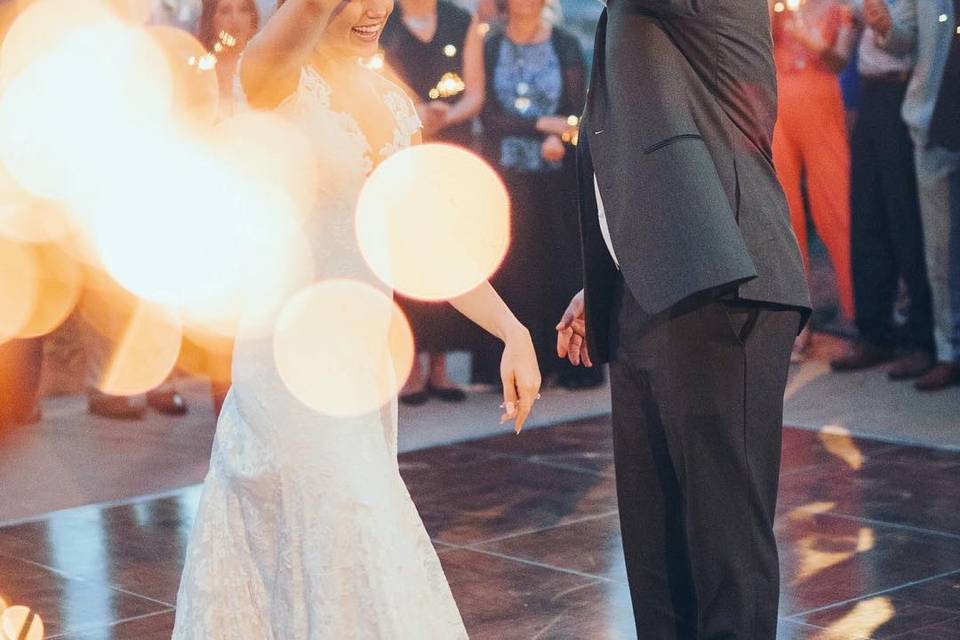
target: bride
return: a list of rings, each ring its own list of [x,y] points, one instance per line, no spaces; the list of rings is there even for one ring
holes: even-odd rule
[[[396,459],[396,405],[354,418],[335,418],[314,412],[289,393],[275,368],[271,338],[239,336],[235,350],[232,387],[219,420],[210,465],[189,546],[177,603],[174,640],[305,640],[365,638],[445,640],[467,635],[432,545],[400,475]],[[396,86],[358,62],[377,52],[380,32],[393,7],[393,0],[286,0],[245,52],[238,73],[238,92],[255,108],[272,109],[301,128],[315,147],[324,177],[316,195],[309,227],[318,278],[347,278],[386,290],[363,261],[354,236],[354,210],[361,186],[372,168],[392,153],[419,141],[419,124],[414,107]],[[529,334],[487,283],[451,302],[471,320],[503,340],[504,415],[519,432],[536,399],[541,379]]]

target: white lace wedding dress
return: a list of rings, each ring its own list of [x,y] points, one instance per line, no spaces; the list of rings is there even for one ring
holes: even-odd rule
[[[289,393],[275,369],[271,338],[240,338],[234,351],[233,384],[217,426],[210,466],[190,542],[177,601],[174,640],[345,640],[349,639],[444,640],[468,637],[436,554],[398,471],[396,406],[351,419],[328,417],[311,410]],[[358,66],[358,73],[368,74],[395,121],[393,142],[372,150],[353,116],[332,110],[330,86],[312,66],[303,69],[297,91],[276,110],[304,130],[314,146],[323,176],[309,230],[319,278],[347,278],[385,289],[365,264],[356,245],[353,223],[358,190],[376,162],[410,144],[420,125],[413,106],[394,84]]]

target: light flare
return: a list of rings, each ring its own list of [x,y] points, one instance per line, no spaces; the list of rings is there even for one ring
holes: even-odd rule
[[[181,325],[177,317],[161,306],[137,300],[131,315],[123,320],[124,325],[119,332],[103,336],[114,338],[111,356],[105,370],[95,385],[106,394],[125,396],[141,394],[162,384],[173,370],[179,355],[182,336]]]
[[[889,597],[883,596],[860,601],[844,616],[831,624],[822,632],[815,636],[815,640],[848,640],[852,638],[871,638],[875,631],[891,620],[896,613],[896,609]]]
[[[427,144],[404,150],[384,161],[369,178],[361,191],[357,208],[357,234],[363,256],[379,278],[405,295],[422,300],[445,300],[463,294],[479,285],[497,269],[505,255],[510,241],[510,205],[507,191],[497,173],[476,155],[453,145]]]
[[[70,315],[79,300],[82,283],[82,273],[76,262],[56,245],[48,244],[32,246],[36,266],[36,295],[30,316],[15,336],[19,338],[27,338],[43,336],[52,332]]]
[[[278,372],[290,391],[306,405],[323,414],[342,417],[358,416],[375,411],[393,399],[410,373],[414,357],[413,337],[409,324],[400,309],[387,294],[367,284],[344,280],[331,280],[312,285],[290,300],[283,311],[277,324],[273,347]]]
[[[44,626],[41,617],[27,607],[18,605],[6,608],[0,615],[0,631],[7,638],[22,640],[44,640]]]
[[[33,251],[27,246],[0,237],[0,291],[3,299],[0,305],[0,343],[18,335],[30,321],[38,299],[38,290],[39,268]]]
[[[19,184],[38,196],[73,203],[114,187],[117,181],[152,146],[151,139],[170,135],[165,130],[172,102],[172,82],[163,51],[140,30],[112,21],[84,27],[64,36],[48,54],[39,58],[11,80],[0,98],[0,161]]]

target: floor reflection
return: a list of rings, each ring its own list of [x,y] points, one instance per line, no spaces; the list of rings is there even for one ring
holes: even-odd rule
[[[607,419],[600,419],[534,431],[519,439],[512,435],[403,455],[401,468],[433,539],[473,639],[628,639],[635,637],[619,534]],[[960,489],[960,454],[891,445],[853,438],[840,427],[820,433],[790,429],[785,430],[781,507],[776,531],[781,544],[783,587],[779,640],[854,640],[858,638],[960,638],[960,519],[955,501]],[[35,521],[0,529],[0,606],[27,605],[44,619],[48,638],[166,640],[170,634],[179,575],[200,488],[192,487],[165,497],[69,510]]]

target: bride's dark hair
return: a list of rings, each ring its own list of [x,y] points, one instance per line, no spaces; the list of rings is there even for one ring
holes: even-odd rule
[[[212,50],[220,35],[214,32],[213,22],[220,0],[203,0],[201,15],[198,22],[197,37],[206,50]],[[257,32],[259,28],[259,13],[256,4],[254,0],[245,0],[246,8],[251,12],[252,29],[253,33]],[[283,0],[278,0],[278,6],[282,4]]]

